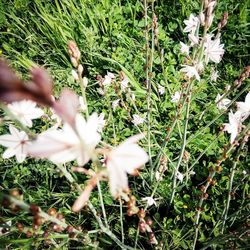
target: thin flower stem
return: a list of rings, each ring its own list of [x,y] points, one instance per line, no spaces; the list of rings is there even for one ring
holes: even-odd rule
[[[99,180],[98,179],[97,184],[98,192],[101,205],[103,216],[106,227],[109,228],[108,222],[107,219],[106,212],[103,200],[102,190],[101,189]]]
[[[126,249],[133,250],[134,248],[124,245],[110,230],[109,228],[105,227],[105,226],[100,218],[97,214],[97,212],[95,208],[89,200],[88,203],[88,207],[89,207],[91,211],[98,223],[102,232],[109,236],[114,242],[122,248],[120,249]],[[79,193],[80,193],[83,191],[79,185],[79,184],[75,182],[74,178],[72,176],[67,170],[66,168],[60,168],[60,165],[59,167],[62,171],[63,169],[63,173],[67,180],[73,185],[75,185]]]
[[[239,159],[241,155],[241,152],[246,144],[246,143],[248,139],[248,135],[246,135],[246,136],[243,140],[243,141],[237,151],[236,157],[232,168],[231,170],[229,186],[228,191],[227,201],[225,210],[222,217],[223,217],[222,228],[221,232],[222,234],[224,233],[225,225],[227,218],[228,213],[231,199],[231,195],[233,186],[233,182],[236,169],[238,162],[239,164]]]
[[[204,195],[201,195],[201,197],[199,201],[195,217],[195,222],[194,227],[195,225],[195,235],[192,249],[195,250],[196,248],[196,244],[198,239],[199,231],[199,224],[200,216],[202,212],[202,208],[205,197],[202,196]],[[216,170],[212,170],[210,173],[208,179],[207,177],[207,182],[203,189],[203,193],[202,194],[206,194],[208,187],[209,189],[210,184],[209,179],[212,180],[216,173]],[[228,149],[223,152],[223,155],[225,155],[228,157],[230,152],[234,149],[236,145],[234,144],[228,144],[230,145],[226,148]],[[236,139],[238,141],[249,131],[250,127],[250,122],[246,127]],[[216,167],[220,167],[222,162],[225,161],[226,158],[222,158],[219,162]]]
[[[122,201],[120,197],[119,201],[120,211],[120,217],[121,231],[122,239],[122,243],[124,243],[124,235],[123,220],[123,216]]]
[[[182,145],[178,160],[177,164],[174,171],[174,177],[172,191],[171,195],[170,204],[173,202],[176,190],[177,184],[177,174],[183,158],[187,142],[187,135],[189,116],[190,106],[191,102],[192,92],[192,81],[190,85],[189,83],[189,88],[187,91],[187,100],[186,115],[184,122],[184,129],[182,141]]]
[[[150,135],[151,123],[150,118],[151,120],[151,80],[149,76],[151,66],[150,63],[150,59],[152,64],[152,58],[150,58],[149,53],[149,36],[148,17],[148,7],[147,0],[144,0],[144,11],[145,29],[145,39],[146,53],[145,58],[146,56],[146,60],[145,71],[146,77],[147,97],[147,133],[148,145],[149,163],[151,171],[152,171],[152,165],[151,146],[151,139]]]

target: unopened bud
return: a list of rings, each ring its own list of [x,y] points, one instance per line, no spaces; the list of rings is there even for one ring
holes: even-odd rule
[[[80,64],[78,65],[78,69],[77,69],[79,74],[82,75],[83,71],[83,67],[82,64]]]
[[[75,70],[71,70],[73,71],[71,72],[73,77],[75,81],[79,80],[79,77],[76,71]]]
[[[88,79],[85,77],[83,77],[83,86],[86,88],[88,84]]]

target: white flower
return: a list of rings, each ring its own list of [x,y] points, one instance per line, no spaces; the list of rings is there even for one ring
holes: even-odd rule
[[[136,126],[141,124],[144,123],[145,119],[136,114],[132,115],[133,118],[132,123],[134,123],[135,126],[136,124]]]
[[[163,178],[163,173],[161,173],[158,171],[157,172],[156,170],[155,177],[157,181],[161,181]]]
[[[227,105],[232,101],[226,98],[224,98],[221,100],[222,97],[219,93],[216,97],[215,103],[216,101],[217,105],[217,106],[219,110],[225,110],[227,109]]]
[[[21,100],[23,101],[15,102],[8,104],[8,107],[10,110],[17,118],[22,124],[28,127],[32,127],[32,120],[41,117],[44,113],[42,110],[42,109],[36,107],[36,103],[32,101],[28,100]]]
[[[220,62],[224,53],[224,48],[223,50],[224,44],[220,44],[220,40],[221,39],[217,38],[213,40],[210,38],[212,37],[208,38],[207,38],[205,43],[204,44],[205,48],[204,52],[205,56],[205,60],[206,64],[210,61],[209,60],[213,62],[218,63]]]
[[[151,207],[149,206],[155,205],[156,207],[156,201],[151,197],[145,197],[141,199],[143,200],[141,201],[146,201],[148,206]]]
[[[181,92],[177,91],[173,94],[175,95],[171,95],[171,102],[174,103],[178,103],[180,100],[181,96]]]
[[[189,32],[194,33],[196,30],[199,23],[199,18],[196,17],[192,14],[191,14],[188,20],[184,20],[184,22],[186,26],[184,29],[184,32]]]
[[[242,171],[243,175],[246,175],[248,173],[246,172],[248,171],[244,170]]]
[[[80,109],[81,107],[82,111],[86,111],[87,107],[86,102],[85,104],[84,100],[82,96],[79,96]]]
[[[182,42],[180,42],[181,46],[180,50],[182,54],[184,54],[188,55],[189,53],[189,46]]]
[[[9,124],[9,128],[10,134],[2,135],[0,137],[0,144],[7,148],[3,154],[2,156],[4,159],[9,158],[15,155],[18,163],[19,162],[20,163],[24,161],[27,155],[28,144],[29,145],[30,144],[28,136],[24,131],[18,131],[14,126],[10,125]]]
[[[148,161],[148,155],[141,147],[137,145],[137,142],[145,136],[143,135],[137,135],[129,138],[116,148],[110,151],[107,155],[105,160],[108,173],[110,189],[111,193],[114,198],[117,198],[123,191],[128,189],[128,181],[127,174],[134,174],[136,170]]]
[[[90,159],[96,146],[99,142],[101,138],[97,131],[98,127],[98,117],[96,113],[93,113],[89,118],[87,122],[85,120],[80,114],[77,114],[75,120],[75,124],[78,135],[75,132],[68,124],[65,124],[61,130],[48,130],[39,135],[36,141],[32,143],[28,150],[29,154],[35,157],[46,158],[57,164],[61,163],[65,163],[76,159],[78,164],[81,166],[87,163]],[[78,134],[80,137],[79,139]]]
[[[218,77],[219,77],[218,71],[217,70],[213,70],[211,76],[210,77],[211,81],[212,81],[216,82]]]
[[[188,34],[188,37],[191,43],[191,46],[195,45],[199,43],[199,37],[198,37],[193,34]]]
[[[105,91],[101,88],[97,88],[97,92],[101,95],[105,95]]]
[[[184,65],[183,64],[183,68],[179,71],[182,72],[184,72],[185,73],[187,77],[192,78],[194,75],[195,77],[199,82],[200,78],[200,77],[195,67],[194,66]]]
[[[115,78],[114,74],[109,72],[106,73],[108,74],[104,76],[104,81],[103,79],[102,85],[107,87],[108,86],[111,84],[113,78],[114,79]]]
[[[104,125],[105,127],[106,120],[104,118],[105,114],[103,113],[101,113],[98,118],[98,126],[97,130],[100,134],[102,132]]]
[[[123,80],[121,82],[121,90],[124,91],[125,91],[128,86],[129,81],[128,77],[124,76]]]
[[[114,111],[119,104],[120,100],[120,99],[118,99],[112,102],[112,108]]]
[[[244,121],[250,114],[250,92],[246,95],[245,100],[245,102],[237,102],[238,113],[239,112],[240,112],[242,121]]]
[[[226,123],[225,122],[223,131],[225,131],[231,134],[230,143],[232,144],[237,136],[241,129],[240,117],[240,113],[238,112],[237,111],[234,115],[231,111],[228,115],[229,115],[229,123]]]
[[[165,87],[162,86],[158,84],[157,88],[158,86],[158,91],[160,95],[163,95],[165,92]]]
[[[178,171],[176,173],[176,177],[182,184],[184,177],[184,175]]]

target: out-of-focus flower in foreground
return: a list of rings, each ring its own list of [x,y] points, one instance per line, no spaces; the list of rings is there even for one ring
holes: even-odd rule
[[[22,124],[28,127],[32,127],[32,120],[41,117],[44,113],[41,108],[36,107],[36,103],[32,101],[28,100],[21,100],[23,101],[15,102],[8,104],[9,111],[10,110]]]
[[[117,198],[124,191],[128,190],[128,181],[127,174],[135,174],[136,170],[148,161],[148,156],[146,152],[136,143],[145,136],[143,135],[137,135],[129,138],[116,148],[110,151],[106,156],[105,164],[107,168],[110,188],[111,193],[114,198]]]
[[[90,159],[96,146],[99,142],[101,138],[97,131],[98,127],[98,117],[96,113],[93,113],[89,118],[87,122],[85,120],[80,114],[76,115],[75,120],[75,127],[76,131],[74,131],[70,125],[66,123],[61,130],[48,130],[40,134],[37,139],[29,148],[28,153],[32,156],[42,158],[46,158],[57,164],[64,163],[74,160],[77,160],[78,165],[82,166],[87,163]]]
[[[2,135],[0,137],[0,144],[7,148],[3,154],[2,156],[5,160],[5,158],[9,158],[13,156],[16,156],[17,161],[20,163],[24,161],[27,155],[27,152],[29,144],[30,144],[28,136],[24,131],[20,131],[16,129],[13,125],[9,125],[9,128],[10,134]]]
[[[48,74],[44,69],[40,68],[33,68],[31,71],[32,81],[26,83],[19,79],[13,71],[4,60],[0,60],[0,101],[10,103],[23,100],[31,100],[39,104],[48,106],[52,106],[53,102],[51,97],[52,93],[52,83],[50,78]]]

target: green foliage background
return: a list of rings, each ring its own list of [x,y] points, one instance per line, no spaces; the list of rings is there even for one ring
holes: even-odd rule
[[[128,111],[119,106],[111,118],[109,114],[110,102],[118,98],[115,89],[110,89],[107,98],[102,98],[97,92],[96,74],[105,75],[107,71],[118,73],[121,69],[132,79],[131,87],[136,95],[136,105],[141,114],[147,113],[146,107],[144,79],[145,51],[143,6],[140,0],[56,0],[52,1],[38,0],[1,0],[0,5],[0,43],[1,54],[8,59],[24,78],[28,78],[28,69],[35,64],[42,65],[48,69],[53,77],[55,85],[55,95],[59,96],[61,89],[65,87],[73,88],[80,95],[80,90],[71,76],[72,67],[67,52],[67,42],[74,39],[81,50],[82,56],[81,62],[84,66],[84,73],[89,79],[88,96],[90,111],[104,112],[109,120],[103,137],[108,143],[117,144],[129,136],[139,132],[131,122],[131,116],[135,111],[132,105],[128,103]],[[200,194],[198,188],[206,179],[209,168],[216,162],[228,140],[228,136],[217,136],[222,124],[228,120],[225,113],[209,126],[206,125],[219,114],[214,102],[216,95],[223,92],[226,85],[232,83],[249,63],[250,43],[249,1],[220,0],[216,9],[216,21],[219,21],[224,11],[229,13],[228,25],[222,31],[222,41],[225,45],[226,51],[222,61],[217,67],[220,77],[215,84],[209,80],[210,71],[205,72],[204,79],[194,90],[194,100],[191,106],[191,120],[189,126],[190,143],[186,146],[191,155],[189,163],[181,166],[184,173],[188,166],[194,165],[195,176],[183,183],[179,188],[173,206],[169,208],[170,191],[172,182],[171,171],[176,163],[181,144],[179,130],[175,129],[166,153],[173,161],[158,188],[155,196],[159,202],[159,208],[149,208],[149,216],[153,219],[155,235],[163,245],[163,249],[191,249],[194,234],[193,219]],[[171,125],[171,120],[175,114],[175,106],[170,101],[170,95],[181,88],[182,77],[178,71],[184,58],[179,54],[179,41],[187,41],[187,37],[183,35],[183,21],[192,13],[199,13],[199,1],[187,0],[159,0],[154,2],[159,24],[159,46],[156,51],[154,57],[152,130],[156,141],[161,142],[166,134],[166,128]],[[81,224],[86,231],[97,229],[98,225],[87,209],[78,214],[72,214],[70,207],[78,195],[50,162],[29,160],[23,164],[16,164],[14,159],[6,160],[0,159],[0,189],[5,190],[17,188],[23,191],[25,202],[39,204],[45,211],[50,207],[55,207],[75,226]],[[232,167],[232,160],[225,161],[221,175],[216,176],[217,185],[209,191],[209,198],[205,203],[198,249],[212,246],[215,249],[228,249],[232,247],[246,249],[250,246],[249,239],[237,237],[238,233],[249,229],[249,174],[250,158],[246,147],[237,169],[234,184],[237,194],[230,207],[230,213],[225,234],[220,233],[221,217],[226,202],[225,195],[228,189],[230,168]],[[13,249],[43,249],[45,241],[32,238],[28,239],[14,229],[9,235],[0,239],[0,243]],[[73,249],[78,246],[84,249],[94,249],[94,245],[98,245],[97,249],[113,249],[113,242],[104,234],[89,234],[90,242],[84,247],[82,242],[69,240],[66,234],[61,240],[62,249]],[[150,196],[155,180],[150,179],[150,171],[146,169],[141,173],[141,178],[130,178],[130,185],[140,205],[140,197]],[[120,234],[119,212],[117,206],[118,202],[112,200],[107,186],[104,182],[102,187],[110,224],[116,234]],[[138,219],[125,216],[125,243],[129,244],[135,241]],[[31,225],[31,217],[22,211],[15,215],[2,207],[1,212],[4,221],[10,219],[13,223],[22,222],[27,226]],[[151,248],[145,235],[139,235],[138,246],[142,249]],[[157,91],[157,83],[169,87],[170,93],[160,97]],[[37,131],[46,129],[46,120],[41,120],[34,126]],[[99,207],[98,195],[96,191],[91,196],[92,203]],[[202,120],[198,119],[200,113],[209,105],[210,109],[206,112]],[[85,177],[78,175],[74,175],[79,183],[84,183]],[[164,49],[164,61],[161,65],[160,49]],[[249,91],[249,79],[241,88]],[[7,129],[4,125],[0,127],[0,134],[6,133]],[[159,149],[152,147],[152,155],[156,156]],[[243,169],[247,171],[247,178],[242,173]],[[231,100],[238,94],[232,93]],[[195,159],[204,153],[198,161]],[[244,99],[245,94],[238,98]],[[5,150],[1,147],[0,154]],[[126,97],[120,96],[126,102]],[[116,137],[114,137],[114,125]]]

